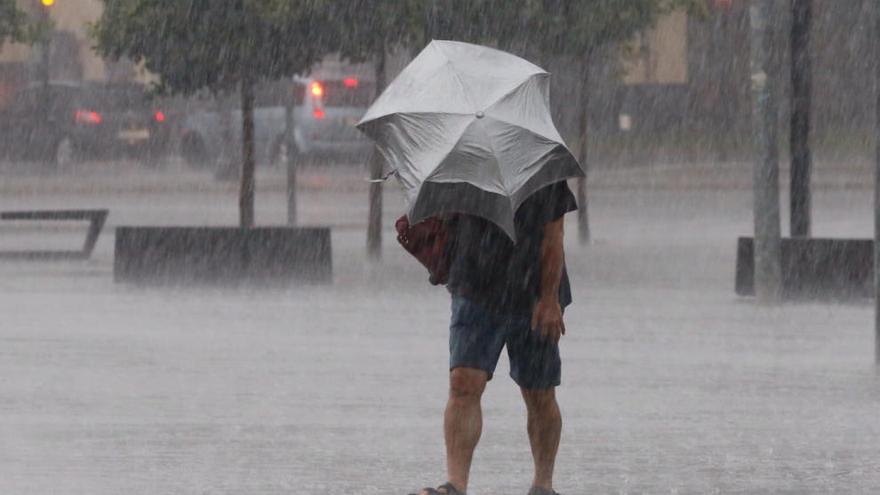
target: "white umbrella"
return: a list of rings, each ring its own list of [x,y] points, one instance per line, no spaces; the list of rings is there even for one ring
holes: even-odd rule
[[[407,191],[409,220],[412,225],[434,215],[455,212],[477,215],[496,223],[515,241],[514,216],[517,208],[529,195],[546,185],[565,179],[584,176],[584,172],[564,143],[552,121],[549,102],[549,74],[538,66],[506,52],[474,44],[434,40],[416,57],[373,103],[357,126],[374,141],[387,167],[393,171]]]

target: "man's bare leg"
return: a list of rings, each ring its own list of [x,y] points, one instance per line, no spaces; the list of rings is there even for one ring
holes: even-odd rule
[[[528,410],[528,420],[527,427],[535,468],[534,486],[552,491],[552,480],[555,460],[560,440],[562,423],[561,414],[555,396],[555,388],[547,389],[521,389]]]
[[[482,427],[482,416],[480,400],[488,379],[488,374],[484,371],[472,368],[455,368],[450,373],[450,383],[449,396],[444,418],[444,429],[447,454],[447,465],[448,481],[458,490],[464,492],[467,488],[470,469],[474,451],[480,439]]]

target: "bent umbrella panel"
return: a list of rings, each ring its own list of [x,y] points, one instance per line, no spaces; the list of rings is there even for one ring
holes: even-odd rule
[[[546,157],[559,155],[558,147],[566,151],[561,143],[552,141],[521,127],[487,117],[476,119],[465,130],[462,136],[442,162],[438,163],[433,171],[424,181],[429,182],[468,182],[486,191],[511,197],[515,194],[543,167],[547,165]],[[571,173],[574,177],[580,173],[579,168]]]
[[[395,113],[417,113],[434,112],[457,113],[474,113],[484,110],[535,76],[549,76],[544,70],[528,61],[502,51],[482,46],[465,43],[435,40],[430,43],[388,86],[367,111],[358,126]]]
[[[374,141],[388,168],[396,171],[398,178],[407,189],[418,188],[451,151],[474,119],[469,115],[441,114],[394,114],[366,124],[363,129]]]
[[[585,176],[574,157],[562,146],[557,146],[539,160],[543,164],[526,182],[521,189],[511,196],[490,192],[466,182],[424,182],[417,191],[408,211],[410,222],[414,224],[430,217],[453,213],[469,214],[486,219],[498,226],[516,243],[517,237],[515,222],[515,213],[519,206],[532,194],[546,186],[564,180]]]
[[[541,74],[531,77],[493,103],[485,109],[485,116],[527,129],[549,140],[564,145],[564,140],[558,131],[552,119],[552,114],[549,101],[549,74]]]
[[[409,210],[408,215],[410,223],[414,224],[433,216],[455,213],[474,215],[491,221],[504,231],[511,239],[516,240],[516,235],[514,221],[514,212],[509,198],[503,195],[489,192],[467,183],[445,183],[427,182],[422,185],[415,200]]]

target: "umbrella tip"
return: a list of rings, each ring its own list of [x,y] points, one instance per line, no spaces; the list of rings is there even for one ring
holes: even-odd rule
[[[479,111],[475,113],[476,117],[476,118],[480,119],[484,117],[484,112],[480,111]]]

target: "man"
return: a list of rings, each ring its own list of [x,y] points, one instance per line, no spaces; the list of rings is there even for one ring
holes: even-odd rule
[[[448,482],[440,487],[423,489],[419,495],[463,495],[467,488],[472,458],[482,430],[481,397],[487,383],[492,377],[502,349],[506,345],[510,363],[510,375],[521,389],[528,413],[527,429],[534,461],[534,478],[529,495],[553,495],[552,477],[561,431],[561,417],[554,389],[560,384],[561,368],[558,343],[565,330],[561,311],[572,301],[564,262],[563,239],[563,215],[578,208],[566,182],[557,182],[539,190],[525,200],[516,212],[515,223],[517,238],[515,243],[498,227],[483,219],[471,216],[459,216],[451,223],[450,267],[447,287],[452,295],[452,313],[450,327],[450,379],[449,396],[444,418]]]

